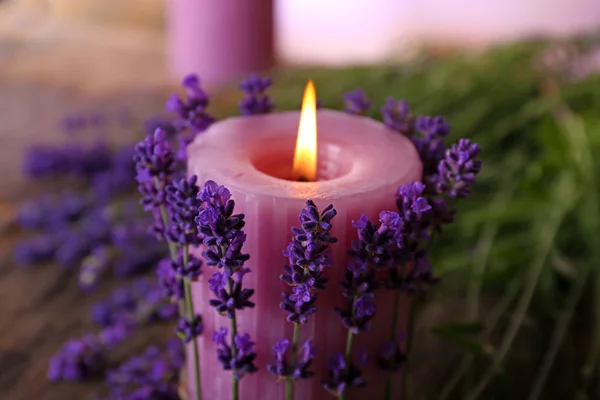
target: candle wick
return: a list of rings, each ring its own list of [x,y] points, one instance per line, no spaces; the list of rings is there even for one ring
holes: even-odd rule
[[[300,182],[309,182],[309,181],[305,176],[301,176],[299,177],[298,177],[297,181]]]

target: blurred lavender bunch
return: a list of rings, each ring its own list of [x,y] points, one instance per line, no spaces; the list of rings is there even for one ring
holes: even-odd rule
[[[52,357],[49,363],[48,378],[53,381],[64,380],[73,381],[86,379],[95,376],[104,371],[107,364],[107,352],[125,339],[128,333],[127,327],[120,325],[116,325],[107,328],[97,334],[89,334],[77,339],[73,339],[66,343],[60,351]]]
[[[293,384],[295,380],[311,378],[314,374],[309,368],[315,355],[315,350],[310,339],[305,342],[303,348],[303,356],[299,358],[300,328],[316,310],[315,304],[318,292],[325,289],[327,281],[323,276],[324,269],[331,264],[329,252],[329,245],[337,242],[337,238],[331,236],[332,222],[337,213],[331,204],[320,211],[312,200],[308,200],[299,217],[301,228],[293,227],[292,231],[294,236],[283,254],[288,258],[289,264],[284,266],[284,273],[279,277],[282,281],[292,287],[291,293],[283,292],[280,307],[288,313],[287,320],[295,324],[291,347],[290,361],[285,357],[290,341],[283,337],[273,348],[275,360],[275,364],[269,365],[268,370],[279,377],[286,380],[286,400],[291,400],[294,396]]]
[[[220,314],[226,316],[230,319],[230,329],[221,328],[214,334],[213,339],[217,345],[218,359],[224,369],[232,371],[232,399],[239,399],[239,381],[244,375],[257,371],[254,362],[256,355],[253,350],[254,344],[247,334],[238,334],[236,313],[245,309],[254,307],[254,303],[250,301],[255,290],[243,287],[243,279],[251,270],[243,266],[249,258],[248,254],[243,253],[243,245],[246,239],[243,229],[245,223],[243,214],[234,214],[235,203],[231,198],[231,193],[227,188],[209,180],[205,184],[199,194],[198,199],[202,202],[196,221],[199,233],[203,239],[203,243],[206,247],[203,256],[207,264],[217,269],[209,280],[210,288],[215,297],[208,302]],[[228,344],[226,337],[228,331],[230,338]]]
[[[179,400],[178,390],[179,370],[184,366],[184,349],[180,340],[168,340],[162,350],[155,346],[150,346],[140,354],[132,356],[117,368],[108,372],[106,382],[110,389],[110,400],[145,400],[149,399],[172,400]]]
[[[103,114],[95,113],[87,115],[81,113],[66,116],[61,122],[61,127],[69,137],[68,143],[54,147],[34,145],[24,153],[24,169],[27,175],[33,179],[52,178],[62,178],[82,191],[63,191],[57,194],[43,196],[25,203],[18,212],[17,221],[24,229],[35,231],[36,236],[22,241],[15,248],[15,257],[19,264],[25,266],[53,261],[70,269],[81,264],[80,281],[82,288],[87,289],[94,287],[102,275],[111,267],[120,278],[143,272],[157,260],[160,248],[149,249],[135,244],[148,239],[146,234],[141,233],[118,234],[115,222],[127,206],[120,196],[132,190],[135,170],[132,158],[133,145],[125,145],[112,150],[103,139],[98,139],[88,146],[83,134],[104,135],[106,130],[112,127],[110,118]],[[128,210],[126,222],[138,226],[148,226],[144,219],[131,218],[136,213]]]
[[[102,327],[107,327],[117,325],[131,325],[146,324],[155,321],[176,319],[178,312],[177,305],[172,303],[169,297],[164,292],[157,282],[148,278],[142,278],[137,280],[130,285],[123,286],[115,289],[107,299],[98,302],[93,305],[91,309],[91,316],[95,323]]]

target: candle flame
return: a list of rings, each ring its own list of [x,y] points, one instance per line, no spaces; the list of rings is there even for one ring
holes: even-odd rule
[[[295,178],[300,181],[313,181],[316,179],[317,161],[317,131],[316,108],[316,92],[312,80],[308,80],[304,93],[301,112],[293,167],[293,174]]]

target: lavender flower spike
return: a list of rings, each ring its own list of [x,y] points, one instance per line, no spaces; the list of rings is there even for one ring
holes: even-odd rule
[[[265,114],[270,112],[274,109],[274,104],[271,98],[266,93],[267,89],[272,85],[272,79],[269,77],[262,77],[257,74],[253,74],[240,84],[240,89],[245,93],[245,97],[240,103],[240,110],[243,115],[252,115]]]
[[[345,107],[345,111],[350,114],[357,115],[365,115],[371,107],[371,102],[366,95],[363,90],[359,89],[355,90],[347,93],[344,98]]]
[[[289,265],[284,266],[284,274],[280,276],[281,280],[293,287],[292,294],[284,293],[281,308],[288,313],[288,321],[302,324],[306,323],[308,315],[314,313],[315,309],[314,305],[317,295],[317,291],[324,289],[327,279],[322,277],[324,268],[330,264],[328,248],[329,244],[337,242],[337,238],[331,236],[330,231],[332,227],[331,222],[337,213],[331,204],[320,212],[313,201],[308,200],[299,217],[301,224],[301,228],[291,228],[295,235],[283,254],[288,257]]]
[[[281,280],[292,287],[292,293],[283,292],[280,307],[288,313],[287,320],[294,323],[294,330],[291,359],[288,364],[285,354],[289,341],[285,339],[280,340],[274,347],[275,364],[268,366],[268,370],[279,377],[286,379],[286,400],[293,400],[293,384],[294,380],[311,378],[314,374],[309,368],[314,357],[315,351],[310,341],[304,342],[303,357],[299,359],[298,348],[300,337],[300,327],[307,322],[307,317],[316,311],[317,291],[324,290],[328,279],[321,277],[325,268],[331,264],[330,260],[329,245],[337,242],[337,238],[333,237],[330,232],[332,228],[331,222],[337,213],[331,204],[320,211],[312,200],[307,200],[299,216],[301,228],[293,227],[294,237],[282,254],[288,258],[289,264],[284,266],[284,274],[280,275]]]
[[[171,222],[166,232],[166,236],[170,242],[178,243],[181,246],[191,245],[195,246],[199,245],[201,241],[195,223],[195,218],[197,217],[201,203],[198,197],[197,177],[194,175],[187,179],[182,179],[178,181],[174,181],[165,187],[166,196],[166,200],[171,218]]]
[[[399,132],[410,137],[413,134],[415,121],[406,101],[402,100],[399,101],[389,96],[381,110],[384,123],[390,128]]]
[[[175,113],[178,118],[175,124],[189,128],[195,133],[193,134],[204,132],[215,120],[206,110],[209,104],[209,98],[206,92],[201,88],[199,78],[192,74],[185,77],[182,83],[187,96],[183,99],[174,94],[169,98],[165,105],[167,111]]]
[[[434,181],[435,182],[438,193],[453,197],[467,197],[471,192],[470,186],[475,183],[475,179],[477,175],[481,170],[482,162],[476,158],[480,152],[480,147],[476,144],[471,142],[467,139],[460,139],[458,143],[453,145],[446,151],[444,159],[439,162],[438,167],[438,174]]]
[[[233,371],[234,375],[238,380],[247,374],[251,374],[257,371],[257,368],[254,364],[256,357],[254,350],[255,343],[251,341],[248,333],[236,335],[234,339],[236,351],[227,342],[228,331],[227,328],[221,328],[213,334],[213,340],[217,345],[217,357],[224,369]]]

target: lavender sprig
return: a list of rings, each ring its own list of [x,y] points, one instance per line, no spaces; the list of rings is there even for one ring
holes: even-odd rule
[[[193,175],[188,179],[183,179],[169,183],[165,188],[167,205],[170,218],[165,234],[168,241],[177,245],[180,250],[176,258],[172,258],[172,265],[178,280],[183,282],[185,304],[180,308],[182,312],[176,331],[179,337],[186,343],[192,342],[196,388],[198,399],[201,400],[201,385],[199,351],[197,338],[203,331],[202,316],[195,314],[191,290],[191,282],[197,279],[202,272],[202,261],[189,254],[189,246],[201,244],[195,224],[201,202],[198,197],[197,177]]]
[[[242,115],[253,115],[266,114],[272,111],[274,107],[274,103],[270,97],[266,92],[268,88],[272,85],[272,79],[269,77],[262,77],[257,74],[252,74],[240,84],[239,88],[244,92],[245,97],[241,100],[239,108]]]
[[[87,379],[94,376],[103,371],[107,364],[107,350],[114,347],[126,338],[129,329],[122,325],[116,325],[107,328],[97,334],[88,334],[78,339],[73,339],[66,343],[60,351],[52,357],[49,363],[48,378],[53,381],[64,380],[70,381]]]
[[[408,136],[412,135],[414,131],[414,124],[415,120],[405,100],[398,101],[391,97],[389,97],[381,109],[384,123],[390,128]]]
[[[232,379],[232,399],[239,400],[239,381],[244,374],[255,372],[256,368],[250,368],[253,360],[252,343],[247,335],[238,336],[236,313],[244,309],[255,307],[250,299],[255,290],[243,288],[243,277],[251,271],[244,267],[244,263],[249,259],[249,255],[242,252],[246,236],[242,229],[245,223],[243,214],[234,214],[235,204],[228,189],[208,180],[197,197],[202,203],[196,221],[199,233],[203,238],[203,242],[207,249],[203,253],[206,263],[220,270],[213,273],[213,279],[209,280],[210,286],[216,298],[210,301],[210,305],[216,308],[219,313],[228,316],[230,320],[230,345],[226,344],[224,337],[228,331],[222,328],[214,340],[219,344],[218,357],[224,368],[233,370]],[[229,364],[225,363],[227,359]]]
[[[155,346],[150,346],[141,354],[132,356],[124,362],[116,369],[108,372],[107,377],[107,385],[111,388],[110,395],[110,400],[136,400],[151,399],[178,400],[178,372],[184,363],[184,349],[180,340],[168,340],[163,351]]]
[[[402,234],[403,222],[398,213],[383,210],[380,214],[380,225],[378,226],[371,222],[364,213],[358,221],[353,221],[353,226],[358,230],[358,240],[353,241],[352,247],[348,252],[350,259],[345,274],[345,280],[341,282],[344,296],[348,299],[348,306],[344,309],[336,307],[334,310],[348,330],[345,354],[334,355],[335,365],[330,366],[330,380],[324,383],[325,388],[335,394],[340,400],[345,399],[347,389],[365,384],[361,372],[357,365],[350,362],[355,335],[370,330],[370,322],[377,309],[374,299],[376,290],[380,284],[376,278],[376,269],[385,269],[393,266],[397,258],[395,253]],[[346,366],[344,371],[337,370],[341,362]],[[359,378],[360,385],[353,381]]]
[[[324,388],[333,395],[339,398],[345,398],[345,394],[348,389],[365,387],[366,383],[362,375],[362,372],[358,366],[360,364],[366,362],[364,353],[360,352],[357,356],[359,362],[352,362],[349,357],[339,352],[335,352],[330,359],[328,365],[328,378],[323,383]]]
[[[201,272],[201,262],[189,255],[189,245],[197,245],[200,241],[194,225],[200,203],[195,176],[177,181],[173,181],[175,157],[167,139],[165,131],[158,129],[136,146],[134,159],[136,163],[137,179],[140,191],[143,195],[142,203],[147,211],[152,211],[155,218],[154,233],[168,241],[173,269],[175,273],[174,282],[170,282],[173,293],[183,281],[184,296],[179,301],[180,322],[176,330],[181,339],[187,342],[192,340],[194,361],[194,373],[198,400],[202,398],[200,367],[197,338],[202,331],[202,317],[195,314],[191,294],[191,283]],[[189,103],[183,106],[188,107],[186,117],[193,118],[193,112],[189,107],[201,107],[207,100],[195,80],[191,78],[183,83],[188,90]],[[167,277],[162,269],[161,276]],[[161,282],[166,287],[166,279]]]
[[[177,316],[178,309],[176,305],[172,303],[162,290],[160,286],[146,278],[142,278],[137,280],[130,286],[121,287],[113,291],[109,298],[96,303],[92,306],[91,313],[93,319],[99,326],[106,327],[117,325],[122,325],[131,326],[148,323],[159,320],[171,320]]]
[[[190,74],[183,78],[182,85],[185,90],[185,98],[181,98],[176,94],[172,94],[166,102],[165,107],[167,111],[175,113],[178,117],[176,124],[182,127],[191,129],[194,135],[205,131],[215,120],[211,115],[207,113],[207,108],[209,104],[209,95],[202,89],[198,76],[194,74]]]
[[[305,356],[298,364],[298,347],[300,339],[300,327],[307,322],[307,317],[316,311],[317,292],[325,289],[327,279],[322,276],[325,268],[331,264],[329,252],[329,245],[337,242],[337,238],[331,236],[332,220],[337,213],[331,204],[320,212],[313,201],[308,200],[299,217],[301,228],[292,227],[294,236],[283,254],[288,258],[289,264],[284,267],[284,274],[280,275],[281,280],[292,287],[292,293],[284,292],[282,298],[281,308],[288,313],[287,321],[295,323],[291,351],[291,361],[288,368],[282,369],[284,365],[289,365],[285,359],[285,351],[288,345],[284,346],[288,339],[283,339],[274,348],[276,364],[268,367],[270,372],[275,373],[278,377],[286,379],[286,400],[292,400],[294,396],[293,389],[293,382],[298,379],[309,379],[313,373],[307,370],[310,365],[309,361],[314,357],[314,349],[311,350],[311,344],[305,351]],[[299,370],[303,373],[293,373]],[[313,355],[309,357],[306,352]]]
[[[364,91],[360,89],[356,89],[353,91],[349,92],[344,96],[345,110],[347,113],[355,115],[365,115],[369,110],[371,106],[371,102],[368,98]]]
[[[217,359],[224,369],[232,371],[236,381],[240,380],[244,375],[254,373],[258,370],[254,363],[256,356],[254,349],[255,343],[251,341],[247,333],[241,335],[237,334],[231,338],[231,344],[227,344],[228,329],[223,327],[214,333],[213,340],[217,345]],[[232,395],[236,398],[235,391]]]

